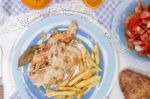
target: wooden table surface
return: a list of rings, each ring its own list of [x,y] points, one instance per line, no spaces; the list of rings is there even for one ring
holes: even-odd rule
[[[0,86],[0,99],[3,99],[3,88],[4,87]]]

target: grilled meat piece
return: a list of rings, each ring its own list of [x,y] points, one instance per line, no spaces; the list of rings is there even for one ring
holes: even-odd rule
[[[38,48],[38,45],[35,45],[30,48],[27,48],[23,54],[19,57],[18,66],[19,67],[20,67],[29,63],[30,63],[33,57],[35,50],[39,49]]]
[[[127,69],[127,70],[122,71],[120,75],[120,86],[125,97],[125,99],[150,99],[150,77],[139,73],[135,72],[131,70]]]

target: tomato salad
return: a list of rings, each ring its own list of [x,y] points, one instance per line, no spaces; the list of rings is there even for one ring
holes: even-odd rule
[[[125,29],[126,27],[125,35],[127,39],[128,43],[128,47],[131,49],[133,49],[141,56],[145,56],[149,58],[150,58],[150,3],[145,6],[143,6],[141,0],[138,0],[138,2],[137,6],[134,11],[133,13],[128,16],[127,17],[125,20]]]

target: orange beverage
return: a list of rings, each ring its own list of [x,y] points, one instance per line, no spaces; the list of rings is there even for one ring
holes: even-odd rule
[[[105,0],[83,0],[84,4],[88,7],[94,9],[98,8],[104,1]]]
[[[50,0],[21,0],[23,4],[32,9],[40,9],[44,8],[49,5],[49,3],[52,1]]]

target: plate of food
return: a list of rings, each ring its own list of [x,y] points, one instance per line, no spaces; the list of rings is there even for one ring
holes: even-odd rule
[[[124,1],[117,7],[115,12],[114,17],[112,24],[112,30],[111,28],[112,35],[114,39],[119,52],[120,52],[128,59],[129,59],[134,63],[138,66],[146,67],[146,68],[150,66],[150,56],[149,58],[150,50],[150,35],[149,30],[150,30],[149,26],[150,22],[150,0],[128,0]]]
[[[23,33],[19,36],[17,40],[12,49],[12,52],[10,58],[10,64],[12,77],[15,85],[16,90],[18,91],[22,99],[29,99],[32,94],[35,98],[42,99],[52,98],[53,99],[72,99],[76,97],[78,99],[102,99],[106,97],[110,92],[117,78],[118,70],[118,58],[113,42],[110,38],[109,33],[105,30],[106,29],[94,20],[87,16],[82,15],[78,15],[66,13],[67,14],[61,13],[59,15],[55,14],[39,21],[32,25]]]

